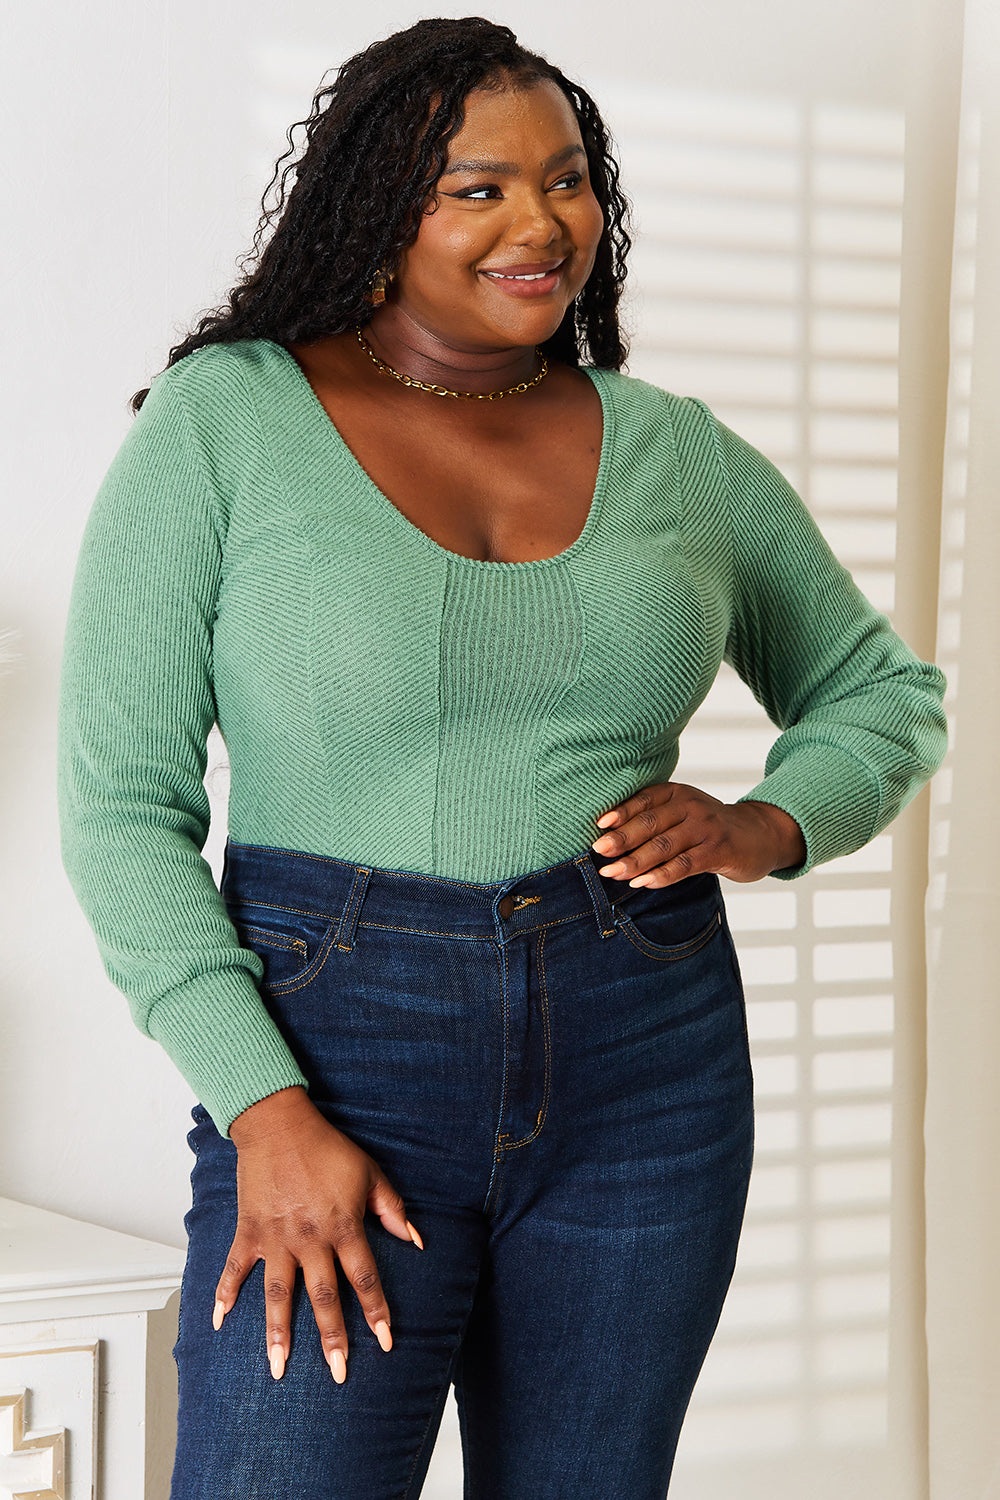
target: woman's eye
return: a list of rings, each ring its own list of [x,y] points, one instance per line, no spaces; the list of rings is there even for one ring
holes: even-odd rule
[[[493,196],[501,196],[501,191],[496,184],[464,189],[453,195],[459,198],[477,201],[486,201]],[[577,172],[567,173],[552,186],[556,188],[567,187],[571,189],[580,185],[583,180],[582,174]]]

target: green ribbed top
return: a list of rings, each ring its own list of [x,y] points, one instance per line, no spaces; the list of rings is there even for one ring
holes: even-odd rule
[[[164,1046],[222,1131],[252,1102],[305,1079],[260,999],[261,959],[241,946],[201,851],[208,833],[206,737],[217,720],[231,763],[229,830],[233,840],[471,881],[505,880],[578,854],[597,837],[596,817],[639,788],[673,775],[681,732],[727,659],[780,727],[760,782],[745,795],[783,807],[803,828],[809,858],[782,879],[859,848],[888,824],[936,768],[945,752],[944,676],[912,653],[839,565],[798,495],[763,455],[718,420],[705,404],[614,371],[587,369],[604,406],[603,444],[595,491],[583,533],[556,558],[513,563],[472,560],[443,548],[401,515],[355,460],[291,354],[270,339],[204,347],[158,375],[103,479],[86,524],[69,609],[60,691],[58,788],[65,869],[94,931],[108,976],[126,994],[137,1026]]]

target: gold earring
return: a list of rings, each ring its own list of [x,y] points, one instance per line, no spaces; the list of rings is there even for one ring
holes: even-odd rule
[[[387,281],[384,265],[377,270],[372,279],[367,297],[368,302],[374,306],[378,306],[385,302]]]

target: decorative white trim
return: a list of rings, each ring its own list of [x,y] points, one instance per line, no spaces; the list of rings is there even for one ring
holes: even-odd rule
[[[0,1197],[0,1500],[135,1500],[149,1500],[166,1492],[173,1451],[177,1384],[169,1349],[176,1332],[176,1303],[185,1259],[183,1251]]]
[[[20,1454],[43,1453],[48,1450],[47,1474],[43,1476],[47,1488],[27,1490],[8,1490],[3,1483],[3,1475],[0,1471],[0,1496],[10,1495],[12,1500],[66,1500],[64,1484],[65,1474],[65,1428],[26,1433],[24,1429],[25,1404],[30,1388],[23,1388],[19,1393],[12,1395],[0,1395],[0,1466],[6,1457],[15,1457]],[[8,1415],[10,1422],[9,1439],[6,1429]]]
[[[92,1500],[94,1494],[97,1433],[97,1373],[99,1341],[56,1345],[46,1343],[0,1350],[0,1498],[9,1500]],[[34,1411],[47,1406],[49,1419],[65,1417],[65,1425],[25,1430],[27,1405]],[[76,1483],[68,1490],[66,1434],[72,1434]],[[42,1454],[42,1462],[34,1465],[34,1472],[17,1473],[19,1455]],[[29,1489],[11,1488],[18,1480],[46,1486]]]
[[[179,1286],[185,1252],[0,1197],[0,1324],[158,1309],[164,1307]]]

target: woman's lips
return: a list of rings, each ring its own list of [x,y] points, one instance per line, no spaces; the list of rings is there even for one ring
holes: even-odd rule
[[[547,295],[557,287],[566,257],[550,269],[542,270],[538,267],[526,266],[519,268],[507,267],[496,270],[483,270],[479,273],[503,292],[516,297],[529,298]]]

